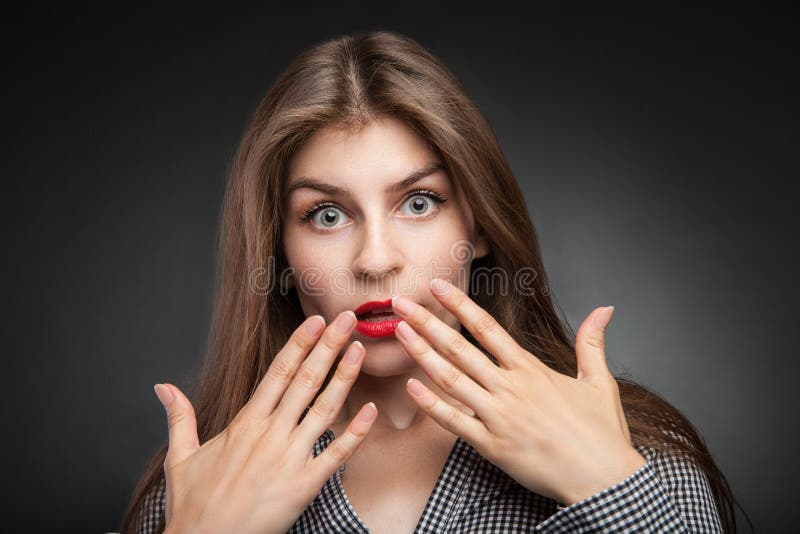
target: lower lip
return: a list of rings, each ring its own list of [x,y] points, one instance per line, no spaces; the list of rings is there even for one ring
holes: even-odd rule
[[[357,331],[362,334],[369,337],[378,338],[390,336],[393,336],[397,325],[403,320],[398,318],[379,321],[370,321],[358,320],[356,330]]]

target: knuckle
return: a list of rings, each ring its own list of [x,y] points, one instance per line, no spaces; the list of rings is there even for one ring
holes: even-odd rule
[[[359,369],[349,365],[342,366],[340,365],[334,374],[334,378],[340,382],[347,384],[354,381],[358,376],[360,372]]]
[[[323,379],[322,377],[318,376],[315,371],[304,365],[299,370],[295,379],[298,385],[312,390],[316,390],[321,386]]]
[[[328,447],[332,455],[337,462],[340,463],[344,462],[348,456],[348,452],[347,450],[340,441],[341,440],[337,438],[332,441]]]
[[[367,436],[368,431],[360,430],[364,427],[358,426],[350,425],[346,431],[355,437],[357,441],[360,441]]]
[[[434,414],[438,412],[442,402],[439,398],[435,398],[430,401],[428,405],[424,405],[423,407],[426,412],[430,414]]]
[[[328,330],[321,339],[322,346],[329,351],[338,352],[342,343],[339,337],[337,337]]]
[[[604,336],[597,333],[592,332],[587,335],[586,339],[586,343],[589,345],[597,348],[603,350],[605,346],[604,340]]]
[[[442,387],[449,393],[455,391],[456,387],[462,376],[462,373],[452,366],[448,366],[448,368],[442,377]]]
[[[306,353],[310,351],[313,346],[313,340],[299,335],[291,335],[288,341],[294,346],[294,348],[298,351],[302,353]]]
[[[415,341],[410,343],[406,348],[410,354],[416,356],[421,357],[425,356],[428,347],[419,339]]]
[[[476,321],[475,325],[475,329],[476,335],[480,336],[484,336],[494,331],[496,327],[497,323],[493,317],[487,313],[483,312],[479,316]]]
[[[468,343],[464,337],[459,334],[456,334],[451,337],[447,345],[449,350],[454,354],[462,354],[466,352],[468,348]]]
[[[277,357],[268,368],[268,374],[275,378],[279,380],[284,380],[288,378],[292,375],[292,368],[288,362],[282,357]]]
[[[330,403],[326,395],[322,394],[317,399],[312,407],[313,411],[317,414],[324,420],[332,419],[335,415],[335,411],[336,409],[334,405]]]
[[[168,426],[170,429],[182,423],[186,418],[186,414],[181,411],[175,411],[168,414]]]
[[[452,428],[459,428],[462,419],[465,415],[463,412],[451,406],[447,411],[445,417],[448,425]]]
[[[419,306],[417,317],[415,317],[415,321],[419,327],[423,327],[423,326],[427,325],[430,320],[431,316],[430,312]]]

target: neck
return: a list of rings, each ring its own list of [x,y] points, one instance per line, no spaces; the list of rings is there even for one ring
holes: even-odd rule
[[[378,410],[378,416],[369,433],[384,433],[407,432],[427,428],[432,424],[438,424],[424,412],[406,390],[406,384],[409,378],[415,378],[444,400],[452,404],[459,404],[456,400],[446,395],[418,365],[406,373],[382,377],[360,373],[351,389],[335,424],[346,427],[363,405],[371,401],[375,403]]]

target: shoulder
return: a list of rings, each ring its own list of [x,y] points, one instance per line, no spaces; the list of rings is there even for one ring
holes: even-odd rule
[[[647,460],[659,482],[680,511],[683,521],[690,527],[715,529],[714,531],[721,530],[717,508],[711,485],[708,477],[702,468],[688,458],[673,453],[669,453],[646,446],[634,444],[634,446]]]
[[[703,470],[687,458],[672,454],[644,445],[633,445],[648,462],[624,480],[598,493],[570,506],[557,505],[557,512],[538,525],[535,532],[545,533],[570,532],[587,530],[618,531],[635,531],[722,532],[721,521],[708,479]]]

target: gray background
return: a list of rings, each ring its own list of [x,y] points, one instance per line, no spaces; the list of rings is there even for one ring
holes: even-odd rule
[[[796,57],[791,49],[796,22],[790,15],[666,10],[520,13],[496,1],[479,12],[404,3],[378,8],[367,3],[273,9],[166,10],[110,13],[46,5],[6,13],[4,102],[6,106],[3,211],[7,236],[3,390],[6,491],[3,521],[30,531],[115,531],[144,463],[166,437],[166,419],[151,385],[166,380],[188,389],[196,375],[209,322],[215,234],[226,171],[248,117],[288,60],[311,44],[345,32],[390,28],[420,40],[451,67],[489,120],[525,192],[556,298],[575,330],[592,308],[613,303],[617,310],[608,331],[608,356],[613,372],[627,372],[668,399],[695,423],[759,532],[784,531],[793,523],[791,507],[798,501],[797,420],[792,407],[797,386],[795,284],[797,144]]]

